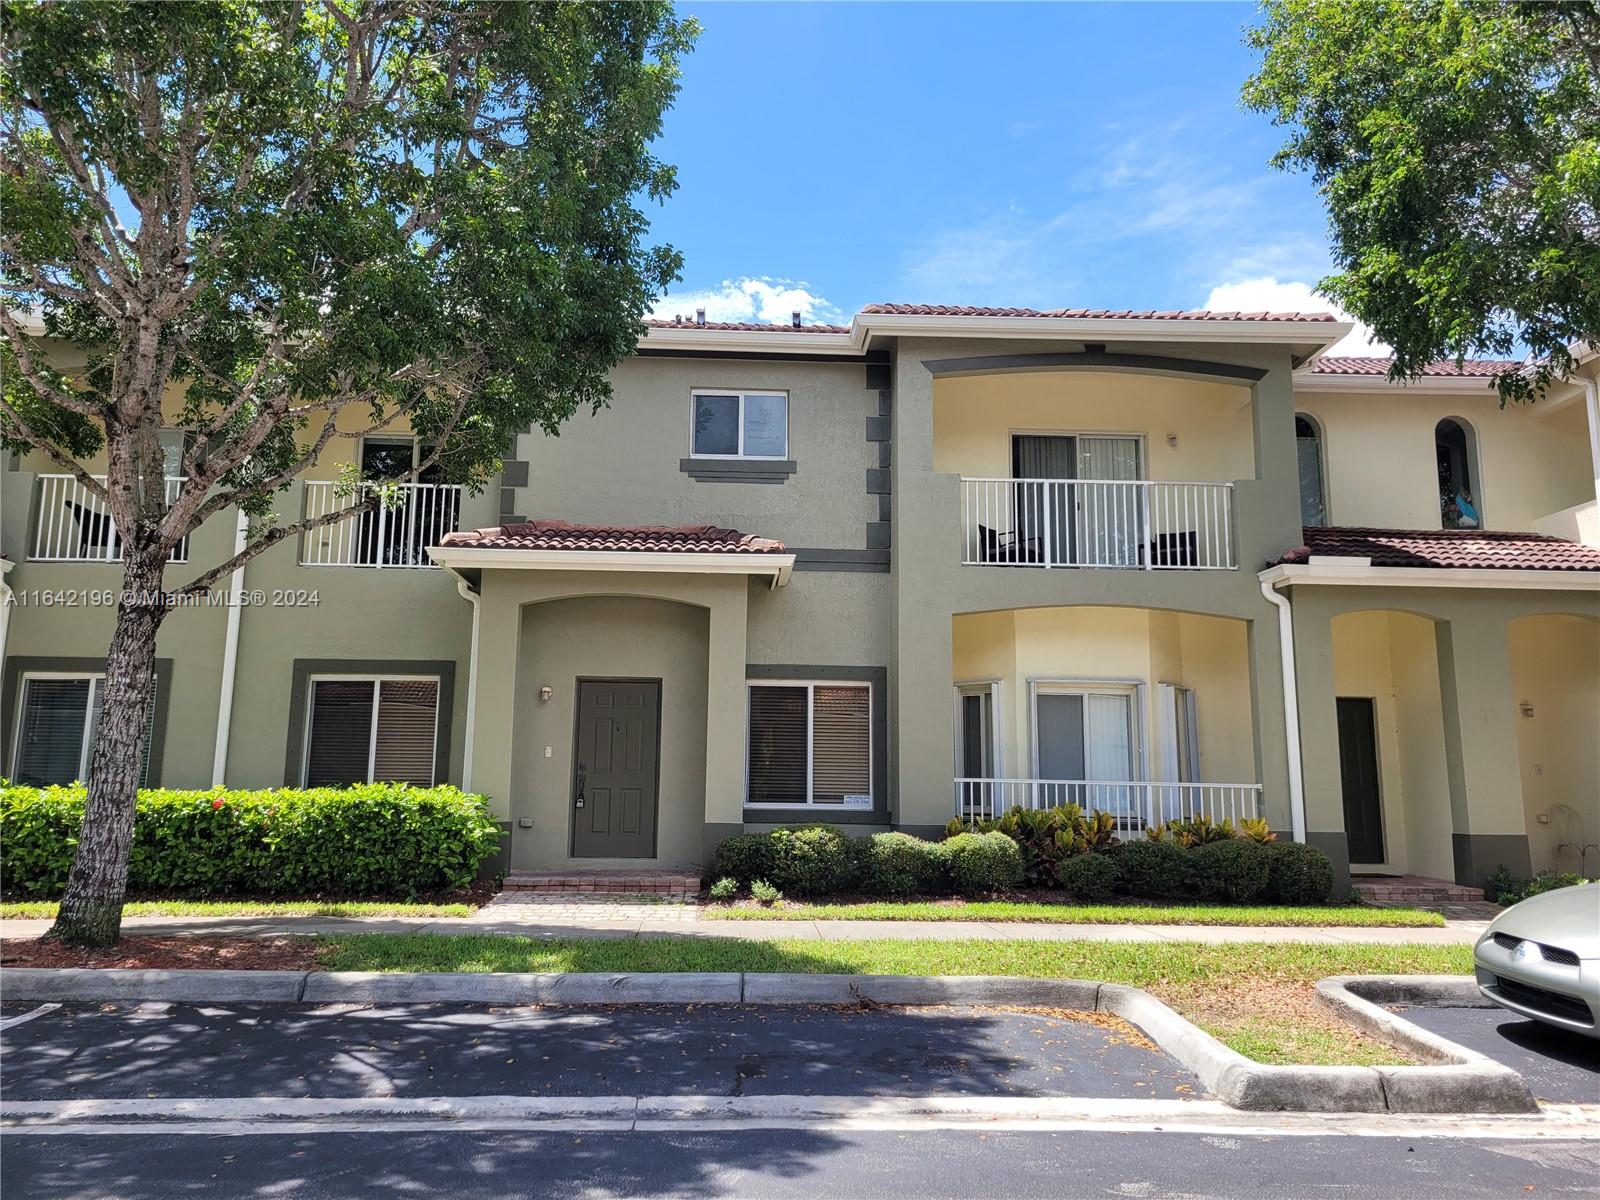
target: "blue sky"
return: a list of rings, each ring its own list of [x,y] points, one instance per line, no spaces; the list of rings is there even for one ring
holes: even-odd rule
[[[1324,212],[1308,178],[1266,165],[1282,136],[1264,117],[1241,110],[1238,90],[1254,64],[1241,35],[1254,12],[1252,4],[736,3],[679,0],[705,27],[657,149],[679,168],[680,190],[652,216],[655,233],[685,253],[684,276],[656,311],[686,312],[703,303],[713,319],[784,319],[797,306],[812,320],[840,319],[871,301],[1136,308],[1331,308],[1310,289],[1328,269]]]

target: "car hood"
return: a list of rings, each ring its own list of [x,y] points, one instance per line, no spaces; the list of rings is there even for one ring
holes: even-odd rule
[[[1489,926],[1488,933],[1501,933],[1571,950],[1584,960],[1600,958],[1600,882],[1546,892],[1518,903],[1499,915]]]

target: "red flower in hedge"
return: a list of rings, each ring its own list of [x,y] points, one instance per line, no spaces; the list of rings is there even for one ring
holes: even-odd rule
[[[225,802],[223,799],[219,798],[213,800],[212,805],[213,809],[219,809],[224,806]]]

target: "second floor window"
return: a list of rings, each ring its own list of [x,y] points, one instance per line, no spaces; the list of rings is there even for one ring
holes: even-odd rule
[[[1441,524],[1444,529],[1477,529],[1483,527],[1480,502],[1477,490],[1475,455],[1471,434],[1463,423],[1453,418],[1445,418],[1436,425],[1435,436]]]
[[[788,457],[787,422],[788,397],[785,393],[716,391],[693,392],[692,456],[699,457],[783,459]]]
[[[1302,414],[1296,414],[1295,425],[1302,526],[1327,526],[1326,505],[1320,429],[1314,420]]]

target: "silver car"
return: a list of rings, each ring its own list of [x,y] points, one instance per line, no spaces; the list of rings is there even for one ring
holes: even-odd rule
[[[1532,1019],[1600,1039],[1600,882],[1542,892],[1501,912],[1477,942],[1474,953],[1477,983],[1483,995],[1502,1007]]]

